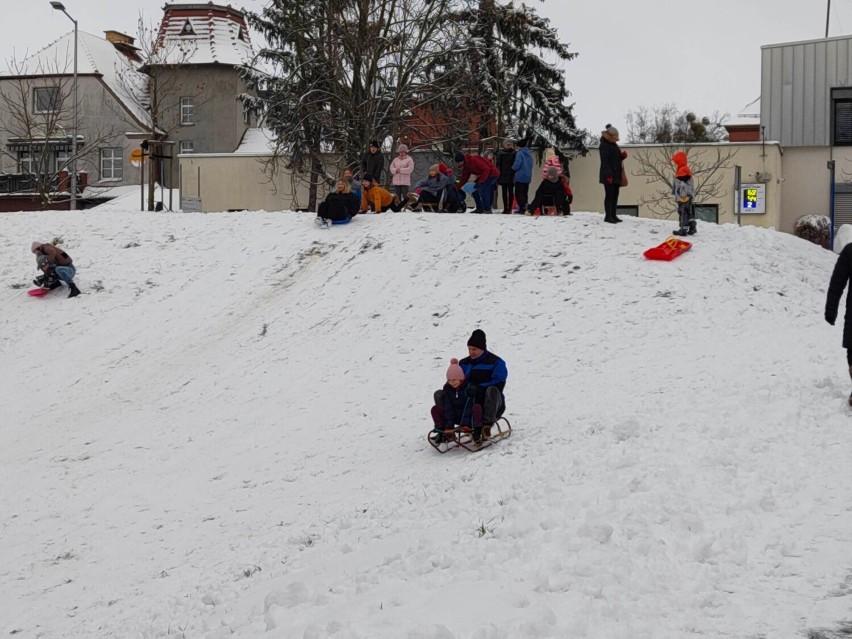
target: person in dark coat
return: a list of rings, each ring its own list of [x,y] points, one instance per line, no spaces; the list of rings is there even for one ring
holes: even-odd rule
[[[456,425],[482,429],[482,405],[474,403],[473,399],[468,396],[466,379],[457,359],[452,358],[446,374],[447,382],[442,389],[435,393],[435,403],[430,411],[436,433],[434,439],[435,443],[441,443],[452,438],[452,434],[447,436],[446,431],[452,431]]]
[[[843,249],[837,259],[828,287],[825,310],[825,319],[832,327],[837,319],[839,303],[844,291],[847,287],[852,275],[852,243],[848,243]],[[847,362],[850,378],[852,378],[852,291],[848,291],[846,298],[846,307],[844,322],[842,346],[847,350]],[[847,401],[852,407],[852,393]]]
[[[605,193],[605,216],[604,221],[610,223],[617,223],[623,221],[616,215],[622,175],[623,161],[627,156],[626,152],[622,152],[618,146],[619,134],[618,130],[608,123],[601,135],[599,150],[600,156],[600,171],[599,182],[604,185]]]
[[[533,200],[529,206],[529,210],[533,212],[540,209],[545,206],[550,205],[554,206],[559,214],[566,215],[570,215],[570,207],[565,188],[558,171],[555,167],[552,166],[547,169],[546,179],[542,181],[536,192]]]
[[[324,201],[319,205],[318,210],[317,223],[327,224],[335,221],[340,222],[350,219],[358,213],[360,205],[360,199],[352,192],[349,180],[342,178],[337,180],[336,185],[336,190],[328,194]]]
[[[482,422],[487,437],[490,433],[490,427],[505,411],[505,397],[503,393],[508,375],[506,364],[499,356],[487,351],[486,336],[482,330],[476,328],[467,342],[469,356],[459,362],[468,384],[467,391],[468,396],[473,397],[475,404],[483,405]],[[472,435],[475,442],[481,441],[483,429],[477,429],[474,424]]]
[[[361,162],[362,177],[369,175],[377,184],[381,184],[382,179],[382,175],[384,171],[384,157],[380,151],[379,143],[373,139],[370,143],[368,151],[363,154]]]
[[[498,152],[496,160],[496,165],[500,173],[497,183],[501,188],[503,205],[503,214],[511,214],[514,200],[514,194],[515,172],[512,168],[514,164],[516,154],[513,141],[506,140],[502,149]]]

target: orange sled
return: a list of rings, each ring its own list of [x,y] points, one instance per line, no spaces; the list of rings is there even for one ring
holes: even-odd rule
[[[467,426],[459,426],[454,429],[440,431],[434,430],[427,434],[427,440],[432,447],[442,454],[459,447],[471,452],[481,450],[509,437],[512,432],[511,423],[504,417],[499,417],[496,422],[490,425],[484,425],[481,442],[477,443],[473,440],[471,429]]]
[[[678,239],[674,237],[670,237],[661,244],[655,247],[649,249],[644,252],[644,257],[651,260],[655,260],[670,261],[677,257],[691,248],[692,244],[687,241]]]

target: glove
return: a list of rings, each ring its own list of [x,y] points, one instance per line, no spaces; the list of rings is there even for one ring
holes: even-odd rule
[[[466,396],[471,398],[475,397],[478,391],[478,386],[474,385],[469,385],[466,389],[465,394],[466,392]]]
[[[613,178],[611,177],[607,177],[605,181],[606,181],[606,184],[611,185],[613,182]]]
[[[626,159],[628,156],[627,152],[626,151],[622,151],[621,154],[620,153],[622,159]]]
[[[836,317],[836,313],[831,313],[827,310],[825,314],[825,319],[827,323],[833,326],[835,325]]]

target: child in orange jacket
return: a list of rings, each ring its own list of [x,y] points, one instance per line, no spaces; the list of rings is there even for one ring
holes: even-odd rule
[[[364,213],[371,209],[375,213],[385,212],[390,209],[395,212],[400,211],[401,205],[397,197],[375,183],[371,175],[366,175],[362,177],[362,189],[361,208],[360,213]]]

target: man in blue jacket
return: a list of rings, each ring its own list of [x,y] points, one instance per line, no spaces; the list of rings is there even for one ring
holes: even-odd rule
[[[518,142],[518,149],[515,154],[515,158],[511,168],[514,172],[514,178],[515,186],[514,193],[521,215],[526,209],[529,196],[529,189],[532,176],[533,159],[525,139]]]
[[[488,435],[489,427],[505,412],[505,398],[503,394],[508,375],[506,364],[499,356],[487,351],[486,336],[482,330],[476,328],[467,342],[469,356],[459,362],[469,386],[467,391],[469,396],[474,398],[474,403],[483,406],[482,421]],[[472,434],[475,442],[480,442],[482,437],[482,431],[475,427]]]

